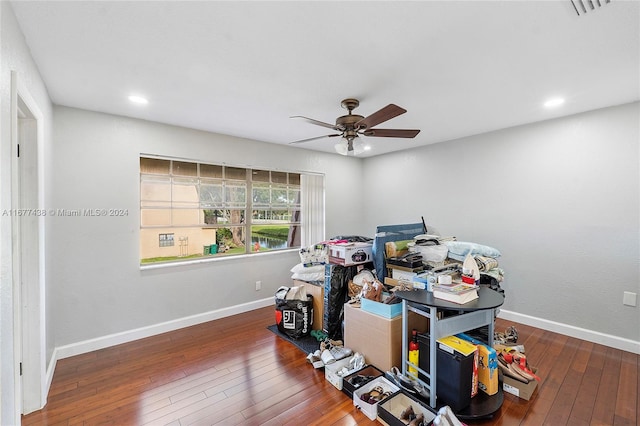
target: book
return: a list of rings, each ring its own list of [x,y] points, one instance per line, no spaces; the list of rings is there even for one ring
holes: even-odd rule
[[[459,304],[465,304],[479,298],[477,286],[462,283],[453,286],[434,284],[433,287],[433,296],[439,299],[448,301]]]

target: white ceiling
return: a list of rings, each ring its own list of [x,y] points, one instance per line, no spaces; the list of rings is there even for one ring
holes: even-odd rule
[[[55,104],[139,118],[280,144],[335,132],[289,117],[297,114],[330,123],[347,112],[339,106],[342,98],[354,97],[361,101],[356,113],[366,116],[392,102],[409,111],[377,127],[422,129],[416,139],[362,138],[373,147],[365,157],[639,100],[640,96],[640,2],[616,0],[597,8],[579,16],[570,0],[552,1],[337,1],[193,1],[12,1],[12,5],[33,56]],[[332,152],[337,138],[325,138],[295,147]],[[542,107],[543,102],[553,96],[566,97],[565,105],[552,111]],[[149,98],[148,106],[131,105],[126,96],[135,93]]]

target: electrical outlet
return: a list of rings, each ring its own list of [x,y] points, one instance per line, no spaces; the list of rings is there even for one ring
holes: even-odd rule
[[[261,280],[260,282],[259,280],[255,282],[255,290],[257,291],[261,290]]]
[[[628,306],[632,306],[635,307],[636,305],[637,297],[637,293],[625,291],[623,294],[623,304]]]

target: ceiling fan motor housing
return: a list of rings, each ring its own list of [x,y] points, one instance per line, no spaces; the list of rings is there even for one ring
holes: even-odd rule
[[[355,125],[357,123],[363,119],[364,117],[360,115],[354,114],[346,115],[336,118],[336,126],[342,130],[358,130]]]

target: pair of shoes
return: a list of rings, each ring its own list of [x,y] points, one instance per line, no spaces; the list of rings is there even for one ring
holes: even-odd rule
[[[352,350],[343,346],[334,346],[329,349],[325,349],[322,353],[321,357],[327,357],[334,360],[329,362],[336,362],[334,361],[341,360],[353,354]],[[326,352],[329,355],[325,355]]]
[[[494,334],[494,342],[499,344],[506,345],[513,344],[517,343],[518,339],[518,332],[514,326],[511,326],[506,329],[504,333],[496,332]]]
[[[498,355],[498,365],[504,374],[523,383],[528,383],[533,380],[540,380],[540,379],[529,366],[524,355],[518,357],[510,353],[505,354],[501,351]]]
[[[370,404],[374,404],[379,402],[391,395],[391,391],[386,391],[380,386],[375,386],[371,391],[361,394],[359,398],[363,401]]]
[[[364,384],[368,383],[370,381],[375,378],[375,376],[369,375],[364,375],[356,374],[348,379],[347,381],[355,388],[357,388]]]
[[[423,398],[429,399],[430,395],[429,392],[421,383],[414,379],[406,376],[401,373],[397,367],[393,366],[390,371],[387,372],[387,376],[397,385],[404,390],[412,394],[416,394]]]
[[[323,351],[326,349],[330,349],[335,346],[343,346],[343,344],[342,340],[334,340],[327,338],[326,338],[321,342],[320,346],[320,350]]]
[[[313,353],[309,353],[307,357],[307,361],[312,364],[313,367],[317,369],[323,367],[324,365],[323,361],[321,359],[321,354],[319,350],[317,350]]]
[[[320,344],[321,358],[325,365],[331,364],[338,360],[340,360],[352,355],[353,351],[350,349],[343,346],[343,342],[340,340],[335,341],[330,339],[326,339]]]
[[[428,424],[425,423],[424,414],[420,411],[417,415],[415,412],[412,405],[408,407],[400,413],[400,419],[404,421],[407,425],[412,426],[425,426]]]

